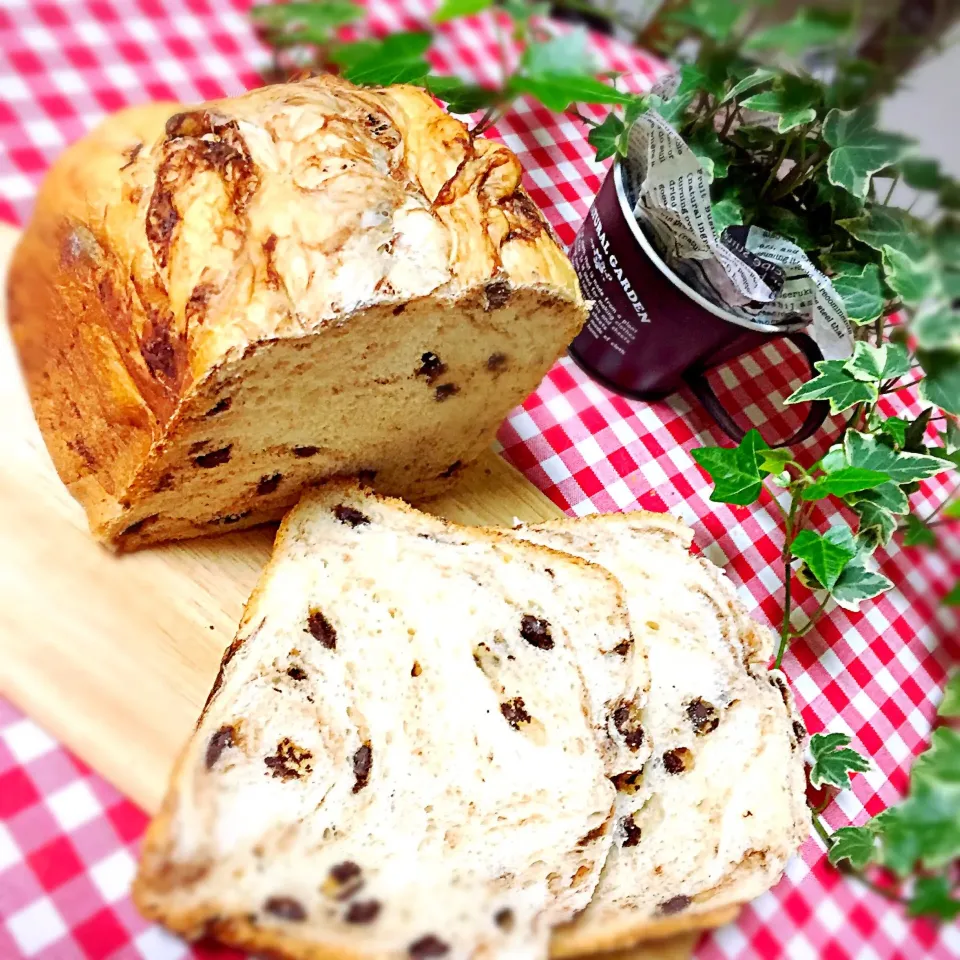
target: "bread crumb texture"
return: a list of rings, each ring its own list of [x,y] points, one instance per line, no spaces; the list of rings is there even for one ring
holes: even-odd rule
[[[616,580],[593,564],[517,540],[507,533],[467,530],[419,513],[407,506],[337,482],[310,493],[283,523],[273,558],[253,596],[196,732],[180,760],[160,815],[149,828],[134,896],[142,911],[189,938],[211,934],[231,944],[292,958],[375,957],[545,957],[551,928],[572,918],[590,902],[612,839],[616,792],[608,776],[617,765],[609,718],[620,703],[641,699],[626,610]]]
[[[8,291],[11,321],[38,420],[60,475],[87,510],[95,535],[122,548],[247,526],[281,516],[307,482],[365,472],[382,490],[410,498],[434,495],[485,448],[506,412],[532,390],[582,323],[586,312],[571,265],[539,211],[522,188],[520,163],[507,147],[472,135],[417,88],[359,89],[340,79],[321,76],[187,109],[174,104],[154,104],[118,113],[62,155],[43,184],[34,216],[14,256]]]

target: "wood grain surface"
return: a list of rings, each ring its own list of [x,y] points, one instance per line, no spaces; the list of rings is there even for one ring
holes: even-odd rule
[[[0,621],[0,691],[124,793],[152,813],[159,806],[174,759],[191,732],[217,671],[221,655],[232,639],[244,605],[268,557],[274,533],[273,527],[213,538],[177,543],[118,557],[95,544],[88,532],[83,511],[60,483],[36,426],[4,320],[0,325]],[[430,510],[457,522],[510,525],[516,517],[531,522],[563,515],[548,499],[491,450]],[[617,960],[679,960],[689,957],[696,935],[685,936],[614,955]],[[17,233],[0,223],[0,277],[4,291],[6,267]]]

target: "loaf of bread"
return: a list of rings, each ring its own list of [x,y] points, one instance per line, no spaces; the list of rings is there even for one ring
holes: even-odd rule
[[[289,958],[543,958],[550,930],[587,906],[610,846],[616,776],[626,754],[645,759],[650,750],[635,716],[645,694],[634,685],[646,668],[638,664],[620,586],[608,572],[578,558],[516,539],[510,533],[462,529],[347,484],[335,483],[308,494],[283,522],[272,559],[251,599],[192,739],[179,762],[161,812],[148,831],[134,896],[144,914],[191,938],[209,934],[231,945]]]
[[[772,634],[751,620],[723,573],[705,558],[690,556],[691,530],[667,515],[637,513],[583,518],[521,528],[516,535],[604,566],[619,579],[626,592],[634,637],[649,655],[650,695],[642,717],[655,754],[636,777],[620,779],[613,845],[591,905],[572,923],[554,932],[551,955],[561,957],[622,948],[641,941],[728,921],[736,911],[730,909],[767,891],[779,878],[787,861],[809,834],[802,750],[805,735],[782,675],[765,669],[772,650]]]
[[[65,152],[45,179],[33,217],[13,258],[8,290],[9,316],[38,422],[59,474],[84,507],[95,536],[119,549],[248,526],[282,516],[306,484],[331,476],[366,474],[383,491],[413,499],[433,496],[489,444],[502,417],[533,389],[584,321],[585,308],[573,269],[546,222],[522,188],[520,163],[506,146],[474,136],[418,88],[359,89],[340,79],[321,76],[191,108],[159,103],[120,112]]]

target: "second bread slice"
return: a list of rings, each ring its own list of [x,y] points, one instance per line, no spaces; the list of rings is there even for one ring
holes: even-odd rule
[[[636,659],[619,585],[605,570],[502,534],[458,528],[344,484],[308,495],[282,526],[273,557],[254,594],[193,738],[182,756],[161,813],[149,830],[134,897],[145,914],[190,937],[207,934],[239,947],[274,950],[284,957],[543,957],[551,927],[571,918],[589,902],[609,848],[614,790],[606,775],[618,770],[619,754],[643,737],[631,728],[640,699]]]
[[[655,752],[635,776],[620,777],[614,842],[592,903],[574,922],[557,930],[550,947],[555,958],[626,947],[641,941],[729,921],[737,906],[762,894],[778,880],[788,860],[809,833],[802,754],[803,730],[782,675],[765,669],[773,641],[769,631],[752,620],[723,573],[705,558],[690,556],[691,530],[668,515],[638,512],[554,522],[518,529],[515,535],[600,564],[617,576],[625,588],[636,642],[648,652],[651,681],[643,718]]]

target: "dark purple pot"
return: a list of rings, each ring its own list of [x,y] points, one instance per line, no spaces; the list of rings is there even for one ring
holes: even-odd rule
[[[582,368],[611,389],[628,397],[645,400],[659,399],[688,385],[721,428],[738,442],[745,433],[722,406],[706,380],[706,371],[771,341],[785,336],[798,346],[811,364],[824,358],[814,340],[805,332],[807,321],[775,328],[747,321],[714,305],[682,281],[665,265],[637,223],[624,190],[620,163],[613,166],[573,245],[571,257],[586,298],[594,303],[588,322],[569,348],[570,355]],[[811,436],[824,422],[830,409],[826,403],[814,403],[802,428],[779,446],[793,445]]]

